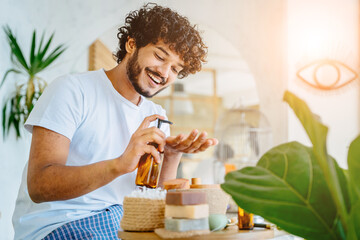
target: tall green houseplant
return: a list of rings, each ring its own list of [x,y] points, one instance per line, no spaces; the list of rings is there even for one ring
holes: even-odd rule
[[[11,62],[13,63],[13,67],[7,70],[2,79],[0,85],[0,89],[10,73],[26,75],[26,79],[16,78],[15,91],[5,102],[2,109],[2,121],[3,137],[7,137],[12,126],[15,129],[17,138],[21,137],[21,127],[28,117],[36,102],[46,87],[46,82],[37,75],[55,61],[66,49],[62,43],[51,51],[49,50],[54,34],[51,35],[49,39],[45,40],[44,37],[44,33],[42,34],[39,45],[37,47],[36,34],[36,30],[33,31],[29,59],[27,62],[15,36],[9,26],[5,26],[3,29],[10,47],[11,53]]]
[[[306,103],[292,93],[287,91],[284,95],[284,99],[294,111],[307,133],[313,146],[309,147],[297,142],[286,143],[273,148],[263,155],[255,167],[248,167],[226,174],[225,183],[221,185],[222,189],[231,195],[237,204],[247,211],[261,216],[288,232],[306,239],[322,240],[331,239],[346,239],[351,240],[360,239],[360,135],[351,143],[348,153],[348,170],[340,168],[335,160],[327,152],[326,140],[328,128],[320,122],[319,118],[311,112]]]

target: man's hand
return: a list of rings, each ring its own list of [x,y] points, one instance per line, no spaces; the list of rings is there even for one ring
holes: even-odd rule
[[[204,151],[210,147],[216,145],[218,142],[218,140],[214,138],[207,138],[207,133],[203,132],[198,135],[198,130],[194,129],[186,138],[182,133],[176,136],[171,136],[166,139],[165,151],[164,156],[164,160],[160,177],[159,184],[161,187],[163,182],[167,180],[176,178],[176,174],[177,170],[182,154],[183,153],[196,153]]]
[[[145,118],[139,127],[134,133],[131,138],[129,143],[123,154],[118,158],[119,162],[119,171],[123,174],[128,173],[134,171],[137,167],[141,156],[147,153],[152,155],[155,161],[159,163],[161,161],[160,156],[157,150],[153,145],[149,145],[149,143],[154,143],[158,144],[158,148],[160,152],[164,152],[165,140],[166,136],[161,130],[155,127],[149,128],[150,123],[158,119],[164,119],[164,117],[159,115],[152,115]]]
[[[186,137],[182,134],[180,134],[175,137],[176,136],[171,136],[166,139],[166,145],[165,147],[167,151],[174,153],[196,153],[204,151],[209,148],[209,147],[214,146],[218,143],[218,140],[214,138],[207,138],[207,134],[206,132],[202,132],[202,133],[198,135],[198,131],[199,130],[195,129]]]
[[[122,174],[133,171],[137,166],[140,158],[143,154],[148,153],[152,154],[156,161],[160,161],[158,153],[154,146],[148,145],[149,142],[154,142],[158,144],[160,151],[164,151],[165,139],[165,134],[157,128],[148,128],[149,124],[157,118],[164,118],[158,115],[153,115],[145,119],[137,130],[133,135],[128,146],[125,151],[120,157],[113,159],[101,161],[92,164],[81,166],[66,166],[70,143],[70,140],[63,135],[41,127],[34,126],[28,168],[28,188],[29,194],[32,200],[37,203],[49,201],[67,200],[81,196],[99,188],[109,183]]]

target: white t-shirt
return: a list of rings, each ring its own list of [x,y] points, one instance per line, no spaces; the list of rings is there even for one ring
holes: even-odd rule
[[[114,88],[103,70],[99,70],[80,74],[68,75],[58,78],[49,85],[36,104],[25,124],[25,128],[32,133],[33,126],[40,126],[61,134],[71,140],[66,166],[80,166],[115,158],[121,155],[126,148],[132,135],[137,129],[146,116],[157,114],[165,116],[165,109],[142,97],[140,104],[135,105],[120,95]],[[135,183],[136,171],[120,176],[108,184],[96,190],[77,198],[69,200],[48,202],[37,204],[30,200],[27,189],[27,166],[24,171],[13,217],[13,223],[15,231],[15,239],[41,239],[58,227],[68,222],[96,214],[100,210],[115,204],[122,204],[124,196],[135,190]],[[161,128],[167,136],[170,134],[168,125],[164,124]],[[151,126],[155,126],[157,121],[153,121]]]

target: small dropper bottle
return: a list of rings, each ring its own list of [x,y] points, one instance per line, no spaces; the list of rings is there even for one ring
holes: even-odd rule
[[[163,153],[160,152],[158,148],[158,144],[153,142],[148,144],[151,145],[155,147],[158,151],[161,159],[161,163],[156,163],[152,155],[147,153],[142,156],[139,161],[138,168],[138,170],[135,182],[137,186],[144,186],[150,188],[155,188],[158,186],[158,182],[161,170],[163,157]],[[160,130],[161,128],[162,123],[173,124],[172,122],[166,120],[158,119],[158,124],[157,126]]]
[[[252,230],[254,227],[254,223],[253,214],[245,211],[242,208],[238,207],[238,226],[239,230]]]

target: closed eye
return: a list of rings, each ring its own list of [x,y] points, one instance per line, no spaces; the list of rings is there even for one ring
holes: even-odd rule
[[[178,72],[178,70],[174,67],[172,67],[172,71],[177,74]]]
[[[160,57],[158,54],[154,53],[155,57],[161,61],[164,61],[164,58]]]

